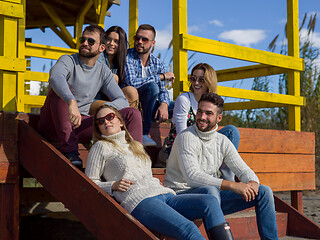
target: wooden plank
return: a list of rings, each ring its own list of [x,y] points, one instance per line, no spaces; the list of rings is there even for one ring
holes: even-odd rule
[[[22,4],[8,3],[10,2],[1,1],[0,4],[0,15],[1,15],[13,18],[23,18],[24,16],[23,6]]]
[[[303,214],[303,194],[301,190],[297,191],[291,191],[291,205],[298,211]]]
[[[218,86],[217,91],[218,94],[222,96],[236,98],[252,100],[281,104],[292,105],[302,106],[306,105],[305,99],[303,97],[290,95],[280,94],[265,92],[253,90],[242,89],[230,87],[220,86]]]
[[[287,73],[288,71],[287,69],[270,66],[266,65],[258,64],[259,65],[254,65],[242,67],[234,68],[219,70],[216,71],[218,79],[218,82],[222,82],[236,80],[251,78],[256,77],[268,76],[273,75]]]
[[[76,168],[58,151],[53,146],[47,142],[33,129],[24,122],[19,120],[20,147],[20,164],[38,180],[53,197],[64,203],[69,210],[84,224],[91,233],[99,239],[157,239],[154,235],[140,223],[135,219],[110,196],[95,184],[83,173]]]
[[[53,197],[50,193],[43,188],[41,187],[37,187],[39,188],[21,188],[20,191],[20,203],[23,204],[27,204],[37,202],[58,202],[58,200]]]
[[[2,56],[0,56],[0,70],[12,71],[17,72],[17,71],[22,72],[26,70],[26,61],[25,59],[13,58]]]
[[[284,68],[300,71],[304,71],[304,60],[298,57],[293,57],[261,50],[236,45],[215,40],[211,40],[182,33],[181,35],[182,47],[183,49],[193,51],[231,58],[252,62]]]
[[[8,141],[16,142],[18,138],[17,123],[15,122],[16,116],[16,114],[15,113],[5,112],[3,114],[3,140]]]
[[[57,60],[60,56],[67,54],[71,54],[78,53],[78,49],[72,49],[57,47],[47,45],[43,45],[39,44],[31,43],[26,42],[26,56],[30,56],[42,58],[55,59]]]
[[[315,173],[315,155],[291,154],[271,154],[249,153],[240,153],[240,155],[248,165],[254,172],[265,173],[276,172],[274,173],[289,172],[293,173],[296,172],[308,172]]]
[[[4,139],[4,112],[2,111],[0,111],[0,140],[3,141]]]
[[[19,166],[18,163],[10,163],[0,162],[0,185],[4,183],[17,183],[18,181],[18,170]]]
[[[239,152],[266,153],[287,153],[310,154],[315,154],[315,134],[313,133],[291,131],[279,130],[252,129],[251,129],[239,128],[240,134],[240,139]]]
[[[18,183],[13,184],[0,184],[0,240],[19,240],[19,188]]]
[[[289,213],[288,214],[288,221],[287,234],[289,235],[307,238],[314,239],[320,239],[320,227],[315,223],[310,220],[300,213],[295,209],[285,202],[283,201],[275,195],[274,194],[275,205],[276,211]]]
[[[1,141],[0,139],[0,164],[4,162],[16,162],[18,158],[17,143],[18,142],[5,141]]]
[[[268,186],[274,191],[282,191],[303,190],[314,190],[315,188],[315,173],[256,173],[260,181],[260,183]]]

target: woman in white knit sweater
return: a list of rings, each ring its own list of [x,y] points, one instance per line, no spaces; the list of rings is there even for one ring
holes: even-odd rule
[[[115,109],[106,105],[102,105],[97,111],[94,117],[94,144],[91,149],[88,158],[85,173],[91,179],[106,192],[112,196],[129,212],[143,224],[150,229],[177,239],[204,239],[200,232],[192,220],[203,218],[208,231],[214,227],[225,223],[224,216],[220,216],[215,212],[220,212],[212,206],[220,206],[216,202],[216,198],[210,195],[202,194],[193,194],[175,195],[175,191],[161,185],[158,179],[152,176],[151,165],[151,160],[144,150],[143,146],[138,142],[133,140],[126,128],[119,112]],[[230,235],[230,239],[233,239],[229,229]],[[210,239],[214,239],[212,235]]]

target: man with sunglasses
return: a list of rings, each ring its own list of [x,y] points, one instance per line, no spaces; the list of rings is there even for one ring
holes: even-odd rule
[[[255,207],[258,229],[261,239],[278,239],[276,218],[274,202],[272,190],[267,186],[259,184],[259,180],[255,173],[247,166],[230,140],[225,136],[217,131],[218,127],[218,123],[222,120],[222,115],[224,100],[218,95],[214,93],[204,93],[201,97],[199,101],[195,124],[181,132],[175,139],[166,167],[165,185],[173,189],[179,194],[191,194],[195,193],[210,194],[216,197],[217,201],[211,204],[217,204],[222,207],[217,210],[221,210],[223,214],[229,214],[243,210],[248,208]],[[238,178],[240,182],[231,181],[219,178],[219,169],[224,162]],[[218,240],[231,239],[228,235],[228,226],[224,224],[214,227],[209,230]]]
[[[79,53],[71,55],[62,55],[50,71],[49,80],[49,91],[44,106],[41,108],[40,119],[38,127],[39,132],[50,141],[58,142],[60,151],[75,165],[80,168],[82,165],[78,150],[78,142],[90,142],[92,135],[92,118],[89,114],[89,109],[97,93],[101,91],[110,98],[111,101],[106,103],[118,109],[125,121],[128,129],[135,140],[142,142],[142,124],[141,115],[138,110],[131,108],[121,90],[114,79],[110,69],[104,64],[97,61],[99,54],[105,50],[105,34],[104,29],[96,25],[86,27],[80,39]]]
[[[171,72],[165,72],[165,68],[159,59],[152,54],[151,55],[151,50],[155,43],[156,32],[153,26],[146,24],[140,25],[134,37],[134,48],[128,50],[127,54],[124,81],[125,86],[129,85],[135,87],[138,91],[139,95],[139,99],[141,103],[143,112],[143,144],[146,146],[157,145],[148,135],[150,130],[153,115],[161,122],[166,121],[168,118],[169,94],[165,87],[165,80],[174,81],[174,74]]]

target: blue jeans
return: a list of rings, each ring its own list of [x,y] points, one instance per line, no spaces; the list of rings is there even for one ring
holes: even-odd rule
[[[207,230],[213,227],[226,222],[217,199],[211,195],[205,194],[187,194],[181,195],[165,194],[145,199],[139,203],[137,207],[130,213],[144,225],[151,230],[155,231],[174,238],[184,240],[188,239],[193,240],[205,239],[200,233],[199,229],[197,227],[192,221],[198,219],[203,219]]]
[[[143,135],[148,135],[150,130],[152,119],[152,114],[160,91],[158,86],[155,82],[152,82],[145,84],[139,88],[137,90],[139,94],[139,99],[142,107],[143,113]]]
[[[232,125],[228,125],[219,130],[218,132],[226,136],[233,144],[237,150],[238,150],[240,139],[240,135],[239,131],[236,127]],[[221,174],[221,178],[226,179],[224,180],[234,181],[234,177],[235,177],[234,173],[229,169],[225,163],[223,163],[220,168]]]
[[[256,213],[257,224],[260,237],[264,240],[273,240],[278,239],[277,227],[274,200],[272,191],[269,187],[264,185],[260,185],[258,193],[254,201],[247,202],[242,198],[240,194],[235,193],[230,190],[224,190],[220,191],[220,195],[221,203],[221,208],[218,210],[224,213],[222,214],[229,214],[237,212],[254,206]],[[206,186],[187,190],[179,193],[179,195],[192,194],[200,193],[201,194],[209,194],[217,197],[218,189],[213,186]]]

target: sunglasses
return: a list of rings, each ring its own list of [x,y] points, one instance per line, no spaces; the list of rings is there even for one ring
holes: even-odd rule
[[[87,39],[88,44],[91,46],[93,46],[95,44],[96,40],[92,38],[90,38],[80,37],[79,40],[80,44],[84,43]]]
[[[152,41],[148,39],[148,38],[137,35],[135,35],[134,38],[135,41],[139,42],[141,40],[143,44],[148,43],[146,42]]]
[[[110,121],[112,121],[116,116],[116,114],[114,113],[110,113],[106,115],[107,116],[101,117],[96,119],[96,123],[99,125],[101,125],[105,123],[105,120]]]
[[[203,77],[199,77],[199,78],[195,76],[190,76],[189,78],[190,82],[194,82],[198,81],[200,83],[205,83],[205,79]]]

